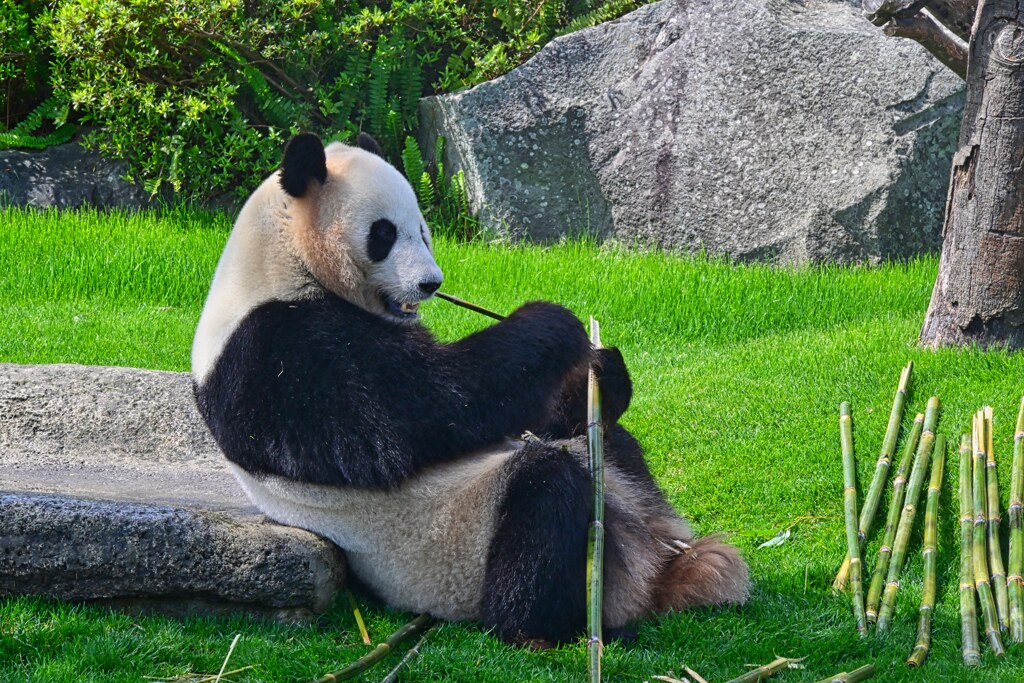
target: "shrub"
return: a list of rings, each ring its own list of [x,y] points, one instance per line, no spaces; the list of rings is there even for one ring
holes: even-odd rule
[[[314,130],[329,139],[346,139],[359,129],[373,134],[393,161],[399,164],[406,135],[415,127],[417,102],[422,95],[471,85],[515,66],[570,23],[594,21],[636,6],[636,0],[481,0],[472,4],[457,0],[395,0],[378,4],[362,0],[221,0],[199,3],[182,0],[62,0],[45,24],[55,55],[52,80],[55,90],[65,94],[82,117],[98,127],[86,139],[104,154],[123,158],[152,193],[169,188],[188,199],[202,198],[234,188],[243,195],[277,164],[283,141],[297,130]]]
[[[0,132],[10,129],[23,120],[39,106],[49,96],[48,79],[48,67],[50,53],[45,43],[36,37],[37,25],[46,12],[46,3],[40,0],[21,0],[17,2],[6,1],[0,4]]]

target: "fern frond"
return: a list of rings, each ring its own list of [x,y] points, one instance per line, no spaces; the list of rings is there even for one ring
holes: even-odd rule
[[[72,124],[66,122],[68,106],[66,102],[54,96],[41,103],[18,124],[8,131],[0,133],[0,149],[24,148],[33,149],[41,149],[68,142],[74,135],[76,127]],[[48,119],[56,124],[56,129],[45,135],[34,135]]]

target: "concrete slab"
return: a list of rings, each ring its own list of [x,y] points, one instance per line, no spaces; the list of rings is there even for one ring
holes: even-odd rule
[[[189,374],[130,369],[68,365],[26,366],[0,364],[0,594],[42,594],[70,600],[108,600],[126,608],[176,613],[249,612],[287,620],[305,620],[329,607],[345,576],[345,561],[339,548],[312,533],[270,522],[248,502],[216,447],[194,405]]]

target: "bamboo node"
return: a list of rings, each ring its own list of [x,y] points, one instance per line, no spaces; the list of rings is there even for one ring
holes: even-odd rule
[[[906,477],[901,474],[894,479],[894,487],[899,486],[906,485],[907,481]]]
[[[876,466],[880,465],[891,466],[891,460],[888,456],[884,456],[879,457],[878,461],[876,462]]]
[[[960,589],[961,591],[970,589],[971,590],[975,589],[974,588],[974,583],[960,583]]]
[[[936,549],[932,547],[930,547],[922,550],[922,555],[936,554]]]
[[[1012,501],[1008,507],[1008,511],[1020,510],[1024,510],[1024,504],[1020,501]]]
[[[844,414],[839,417],[840,421],[845,421],[843,420],[849,421],[853,418],[849,415]]]
[[[844,488],[844,493],[851,492],[856,492],[856,487],[854,486],[849,486]]]
[[[1013,439],[1017,440],[1024,439],[1024,431],[1020,432],[1016,432]]]
[[[977,586],[988,586],[990,582],[986,579],[980,578],[975,580],[975,582]]]
[[[1019,583],[1024,582],[1024,578],[1020,575],[1010,575],[1006,577],[1006,581],[1008,582],[1014,581]]]
[[[891,553],[892,551],[891,547],[883,545],[884,546],[881,546],[879,550],[879,554],[886,553]]]

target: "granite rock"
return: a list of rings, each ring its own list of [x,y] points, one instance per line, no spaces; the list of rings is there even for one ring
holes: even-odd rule
[[[848,3],[816,0],[661,0],[614,21],[555,39],[527,63],[499,78],[463,92],[424,99],[421,104],[421,146],[431,150],[437,135],[444,135],[446,171],[464,171],[470,205],[487,230],[508,237],[549,241],[576,231],[619,241],[783,263],[877,261],[936,249],[940,241],[942,212],[963,101],[963,82],[913,41],[887,38]]]
[[[273,523],[247,501],[194,406],[190,374],[69,365],[27,366],[0,364],[0,594],[42,594],[70,600],[103,600],[130,609],[176,613],[252,613],[290,621],[307,619],[329,607],[346,577],[343,553],[328,541],[306,531]]]

